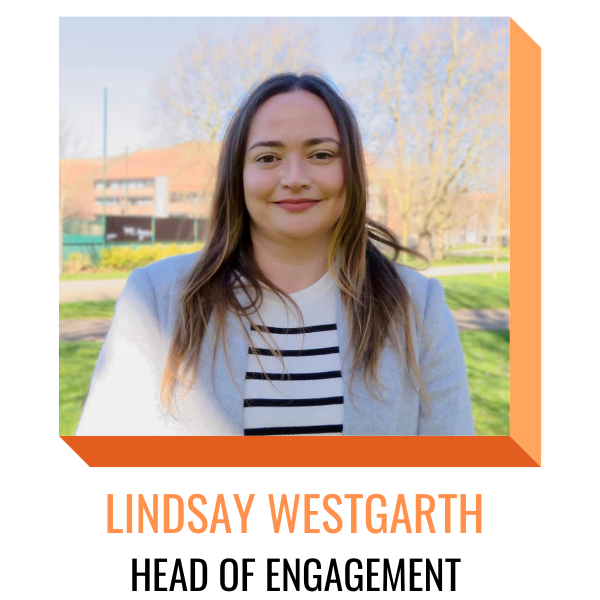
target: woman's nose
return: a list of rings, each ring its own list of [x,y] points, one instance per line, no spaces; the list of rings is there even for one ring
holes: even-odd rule
[[[310,186],[311,180],[308,170],[303,157],[288,156],[284,162],[284,168],[282,173],[281,184],[284,188],[291,189],[302,189]]]

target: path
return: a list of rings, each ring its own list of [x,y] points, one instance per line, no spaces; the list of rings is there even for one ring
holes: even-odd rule
[[[510,329],[510,309],[486,309],[484,310],[469,310],[451,311],[460,330],[487,330]],[[68,319],[59,321],[59,341],[96,341],[103,342],[111,322],[110,319]]]
[[[455,320],[459,330],[487,330],[510,329],[510,309],[482,309],[480,310],[462,310],[452,311]]]
[[[126,279],[108,280],[59,281],[59,302],[89,301],[111,299],[117,299],[125,286]],[[462,265],[431,268],[421,272],[429,277],[486,273],[491,273],[493,269],[493,264],[476,264],[474,265]],[[498,263],[497,272],[505,272],[510,270],[510,263]]]
[[[126,279],[113,279],[109,280],[94,280],[72,281],[59,281],[59,302],[62,303],[80,301],[91,301],[100,300],[117,299],[121,293],[126,283]]]
[[[433,277],[457,275],[461,275],[487,273],[493,273],[493,264],[475,264],[473,265],[461,265],[441,267],[435,267],[422,271],[422,273],[429,277]],[[510,263],[497,263],[497,272],[506,272],[510,271]]]

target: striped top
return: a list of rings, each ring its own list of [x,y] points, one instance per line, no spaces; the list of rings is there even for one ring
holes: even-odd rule
[[[273,292],[266,291],[259,312],[264,325],[258,325],[259,332],[252,328],[250,335],[254,349],[249,347],[244,398],[244,435],[341,435],[343,428],[343,389],[336,320],[335,281],[328,271],[318,282],[306,289],[290,295],[302,311],[303,323],[299,321],[293,307],[287,308]],[[270,346],[281,351],[282,358],[275,355]]]

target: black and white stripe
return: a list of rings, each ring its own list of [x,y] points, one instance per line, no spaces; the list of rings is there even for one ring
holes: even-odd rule
[[[304,326],[292,326],[298,324],[278,299],[281,306],[265,302],[260,311],[262,321],[267,324],[251,328],[250,335],[253,344],[248,350],[248,357],[244,401],[244,435],[341,435],[343,431],[343,387],[337,330],[335,322],[335,300],[332,287],[319,294],[317,288],[313,297],[306,298],[308,290],[324,286],[322,280],[299,294],[305,297],[292,296],[302,311]]]

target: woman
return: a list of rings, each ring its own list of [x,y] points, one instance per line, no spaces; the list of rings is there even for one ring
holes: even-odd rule
[[[446,305],[442,285],[387,259],[373,242],[389,246],[397,257],[400,247],[392,233],[366,218],[367,182],[360,132],[351,109],[326,81],[315,75],[282,74],[269,78],[253,90],[232,119],[223,141],[211,219],[211,233],[203,252],[170,258],[133,271],[116,306],[114,320],[98,360],[77,435],[473,435],[473,426],[464,360],[456,326]]]

